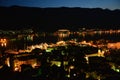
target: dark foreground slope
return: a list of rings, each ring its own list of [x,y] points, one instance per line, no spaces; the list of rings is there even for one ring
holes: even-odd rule
[[[13,7],[0,7],[0,29],[16,29],[31,28],[31,27],[38,30],[38,29],[42,30],[51,31],[55,30],[59,28],[66,28],[70,29],[75,30],[81,27],[92,28],[119,28],[120,26],[120,10],[113,10],[113,11],[106,9],[105,10],[98,8],[91,9],[87,8],[68,8],[64,7],[58,8],[40,8],[22,7],[15,6]]]

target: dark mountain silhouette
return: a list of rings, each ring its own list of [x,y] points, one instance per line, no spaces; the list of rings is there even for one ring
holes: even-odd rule
[[[72,8],[63,7],[59,8],[41,8],[25,7],[14,6],[10,7],[0,7],[0,29],[13,29],[17,30],[25,28],[31,28],[31,27],[37,30],[46,31],[53,31],[60,28],[67,28],[73,30],[75,30],[82,27],[91,28],[104,28],[111,29],[109,28],[115,29],[120,28],[120,10],[113,10],[97,8],[76,8],[78,7]]]

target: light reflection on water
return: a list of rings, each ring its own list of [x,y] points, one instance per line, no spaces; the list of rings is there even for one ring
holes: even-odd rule
[[[60,40],[65,40],[63,41],[72,40],[76,40],[78,42],[82,41],[86,41],[90,42],[89,41],[94,43],[97,44],[101,44],[101,43],[105,44],[113,42],[111,43],[115,42],[113,43],[118,42],[119,42],[120,33],[111,33],[113,34],[109,33],[100,34],[96,33],[92,34],[86,33],[88,34],[70,34],[69,36],[65,37],[60,37],[56,35],[48,35],[35,37],[34,36],[33,41],[29,41],[23,40],[25,41],[19,40],[20,41],[10,42],[9,44],[9,48],[16,49],[23,49],[27,47],[25,46],[27,46],[43,43],[55,43]]]

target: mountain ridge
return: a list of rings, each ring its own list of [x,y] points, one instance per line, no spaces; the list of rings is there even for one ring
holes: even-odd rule
[[[97,8],[81,8],[77,7],[69,8],[69,7],[45,8],[27,7],[15,6],[11,6],[13,7],[0,7],[0,19],[1,23],[0,25],[0,29],[16,29],[31,28],[31,27],[37,30],[46,31],[53,31],[61,28],[65,28],[73,30],[77,30],[77,29],[82,27],[89,28],[107,28],[109,29],[120,28],[120,11],[119,9],[113,10]]]

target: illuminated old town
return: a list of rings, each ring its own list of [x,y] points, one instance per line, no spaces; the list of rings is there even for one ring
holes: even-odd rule
[[[6,70],[8,67],[13,74],[12,78],[15,74],[18,77],[25,77],[38,80],[44,79],[47,80],[45,79],[55,80],[53,79],[67,80],[69,79],[76,80],[80,78],[83,78],[83,80],[89,78],[97,79],[99,80],[103,80],[107,77],[112,76],[119,77],[120,71],[119,61],[120,61],[119,57],[120,47],[120,42],[116,40],[119,34],[120,34],[120,30],[99,30],[89,29],[82,28],[81,30],[75,31],[71,31],[67,29],[60,29],[52,33],[41,33],[43,34],[37,32],[33,34],[33,30],[31,29],[26,30],[26,34],[24,30],[24,35],[21,30],[21,32],[15,31],[1,31],[2,35],[6,35],[5,37],[0,39],[1,45],[1,54],[0,52],[1,58],[1,67],[0,65],[1,70],[5,68],[3,67],[6,66]],[[16,35],[15,37],[10,37],[11,34],[11,36]],[[93,38],[97,35],[97,39]],[[9,35],[8,32],[12,32]],[[106,38],[103,36],[109,36]],[[113,35],[117,35],[116,36],[111,36]],[[53,42],[52,38],[53,39],[55,40]],[[6,71],[9,72],[9,71],[10,70]],[[10,75],[7,73],[6,73],[6,74]],[[113,38],[113,37],[114,37],[114,41]]]

